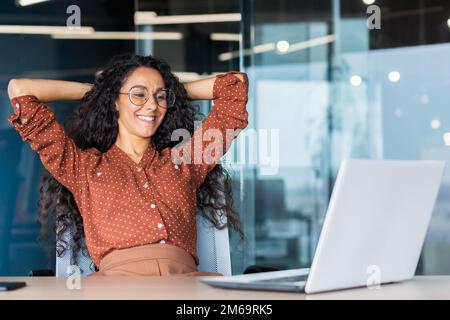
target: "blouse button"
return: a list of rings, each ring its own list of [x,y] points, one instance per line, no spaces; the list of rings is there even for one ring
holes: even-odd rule
[[[143,170],[140,166],[137,170],[139,172],[141,172]]]
[[[103,173],[100,172],[97,172],[96,175],[99,176]]]
[[[179,166],[177,164],[173,167],[175,167],[175,169],[179,169]]]
[[[152,209],[156,208],[156,205],[152,203],[150,206]]]
[[[160,243],[164,244],[165,242],[165,240],[161,240]]]
[[[157,229],[162,229],[163,225],[164,224],[158,223],[157,227],[159,228]]]
[[[149,187],[148,183],[145,183],[143,187],[146,189]]]
[[[15,106],[18,110],[20,107],[20,106],[17,102]]]

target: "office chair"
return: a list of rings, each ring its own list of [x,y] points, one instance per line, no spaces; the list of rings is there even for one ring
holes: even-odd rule
[[[224,276],[231,275],[231,263],[229,242],[228,227],[221,230],[216,229],[211,223],[201,216],[197,214],[197,253],[200,263],[198,267],[199,271],[212,272],[217,272],[223,274]],[[56,277],[65,277],[69,276],[67,270],[71,263],[71,251],[67,250],[61,257],[56,256]],[[81,275],[86,276],[94,272],[94,266],[90,257],[79,252],[77,263],[81,270]],[[65,233],[64,238],[70,248],[73,242],[72,236],[75,230],[71,230]]]

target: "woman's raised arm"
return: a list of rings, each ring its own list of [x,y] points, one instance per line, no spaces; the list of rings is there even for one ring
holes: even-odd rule
[[[187,92],[189,100],[213,100],[213,91],[214,83],[217,77],[212,77],[184,83],[183,84]],[[239,80],[244,81],[244,76],[236,72],[235,75]]]
[[[57,180],[75,194],[79,193],[84,174],[84,169],[90,158],[98,156],[99,152],[93,149],[81,151],[72,139],[66,135],[64,128],[57,120],[53,111],[44,103],[63,100],[76,100],[81,99],[91,86],[87,84],[66,81],[35,79],[14,79],[9,82],[8,91],[13,112],[8,118],[8,122],[17,130],[23,141],[28,141],[32,149],[38,153],[44,166]]]
[[[81,100],[81,99],[87,91],[91,89],[92,84],[69,81],[42,79],[19,78],[21,79],[10,79],[8,87],[8,94],[10,99],[25,95],[32,95],[38,98],[39,101],[46,103],[57,101],[72,100]]]
[[[246,73],[237,71],[230,71],[226,73],[218,75],[214,77],[186,83],[184,85],[190,99],[213,99],[213,105],[208,115],[194,132],[192,136],[189,140],[178,145],[173,150],[175,159],[180,158],[182,164],[188,162],[192,178],[197,188],[204,180],[209,171],[211,171],[230,147],[231,142],[236,138],[238,133],[248,125],[248,113],[246,109],[246,105],[248,100],[248,77]],[[187,155],[186,159],[183,155]]]

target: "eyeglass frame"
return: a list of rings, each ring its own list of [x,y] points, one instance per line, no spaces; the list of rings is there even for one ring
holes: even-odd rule
[[[141,105],[136,104],[132,101],[131,96],[131,91],[135,88],[142,88],[149,92],[149,90],[144,86],[140,85],[136,85],[132,87],[131,87],[129,91],[127,92],[119,92],[119,94],[127,94],[131,103],[136,106],[143,106],[147,103],[150,98],[150,96],[153,96],[154,100],[159,107],[166,109],[168,109],[175,103],[176,99],[174,92],[169,89],[165,88],[157,90],[158,91],[154,93],[150,93],[148,97],[145,102]],[[172,94],[173,98],[173,100],[172,104],[168,102],[166,107],[160,105],[157,100],[155,94],[156,96],[156,93],[160,92],[165,90],[166,94]]]

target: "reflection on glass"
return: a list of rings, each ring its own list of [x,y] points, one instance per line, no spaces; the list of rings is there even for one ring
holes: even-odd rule
[[[288,1],[270,8],[259,2],[255,2],[251,12],[253,26],[251,47],[271,43],[289,45],[286,54],[271,50],[251,51],[250,69],[254,80],[255,125],[259,128],[280,128],[280,169],[277,175],[268,177],[258,173],[255,179],[255,220],[256,228],[255,251],[256,262],[286,268],[308,266],[311,262],[335,176],[341,160],[347,158],[426,159],[449,160],[448,110],[445,106],[448,99],[448,61],[450,35],[446,26],[448,3],[442,0],[432,4],[424,2],[416,4],[406,1],[384,1],[379,3],[381,11],[381,30],[368,30],[366,9],[369,1],[333,1],[306,2]],[[446,173],[417,272],[421,274],[447,274],[450,269],[450,217],[448,207],[449,182],[450,176]],[[298,51],[290,52],[294,43],[308,43]],[[322,43],[314,41],[328,36],[329,41]]]

